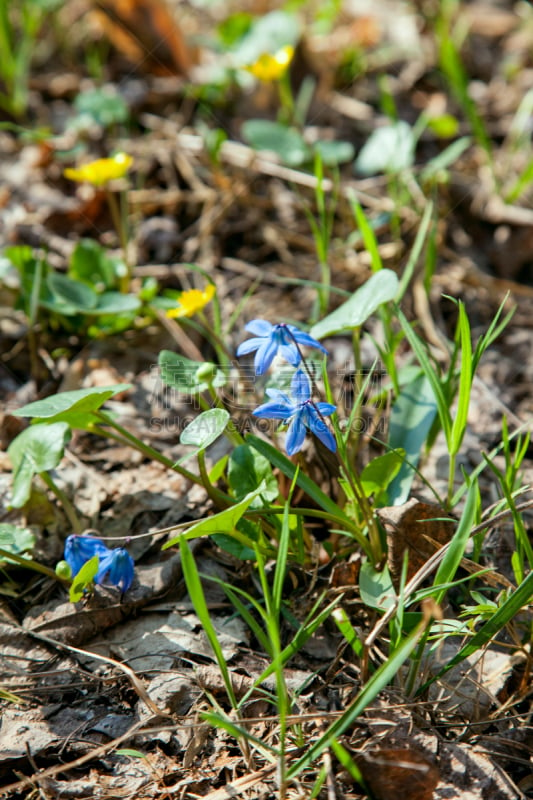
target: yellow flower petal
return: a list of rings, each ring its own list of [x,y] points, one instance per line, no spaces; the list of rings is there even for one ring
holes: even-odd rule
[[[278,80],[282,77],[288,68],[294,56],[294,47],[290,45],[286,45],[274,54],[264,53],[259,57],[255,63],[245,68],[260,81],[267,82]]]
[[[64,173],[65,177],[78,182],[88,182],[95,186],[101,186],[109,181],[124,177],[133,163],[133,158],[127,154],[122,152],[114,155],[113,157],[96,160],[83,165],[78,168],[65,168]]]
[[[167,311],[166,315],[171,318],[191,317],[206,306],[211,300],[215,293],[215,286],[208,283],[204,290],[193,289],[182,292],[179,298],[179,303],[178,307]]]

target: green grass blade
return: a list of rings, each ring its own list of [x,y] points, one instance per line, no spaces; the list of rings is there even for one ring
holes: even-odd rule
[[[370,256],[372,268],[373,272],[377,272],[383,268],[381,257],[379,253],[377,238],[373,229],[369,223],[363,210],[355,194],[351,191],[349,199],[356,221],[362,236],[365,247]]]
[[[426,239],[433,211],[433,202],[428,202],[425,209],[408,261],[403,272],[395,299],[398,304],[401,301],[407,289],[412,277]]]
[[[411,325],[401,310],[398,309],[397,315],[408,340],[418,360],[421,365],[433,391],[441,424],[447,443],[450,444],[452,421],[447,402],[442,387],[440,378],[430,360],[427,352],[425,346],[414,331]]]
[[[449,545],[446,553],[438,569],[434,579],[434,585],[443,584],[447,584],[452,581],[463,557],[466,546],[474,523],[478,501],[478,486],[477,481],[472,481],[470,485],[464,509],[456,531]],[[441,603],[446,590],[441,588],[435,595],[435,599],[437,603]]]
[[[470,325],[463,302],[459,301],[459,328],[461,361],[460,376],[457,407],[452,426],[449,447],[450,454],[456,455],[459,451],[463,439],[467,424],[468,412],[470,404],[471,390],[473,376],[472,367],[472,351]]]
[[[419,695],[426,690],[430,684],[439,679],[457,664],[475,653],[492,640],[501,629],[517,616],[521,609],[531,603],[533,596],[533,571],[522,582],[518,588],[511,594],[494,614],[474,635],[469,641],[445,666],[438,674],[434,676],[421,687],[417,693]]]
[[[193,554],[185,538],[181,538],[179,541],[183,573],[189,595],[201,624],[210,644],[222,674],[227,694],[233,708],[237,708],[237,701],[226,661],[208,610],[202,585]]]
[[[354,524],[342,511],[339,506],[318,487],[315,482],[303,473],[299,472],[296,481],[297,485],[313,500],[317,503],[318,506],[338,519],[342,519],[352,530]],[[297,468],[292,462],[273,446],[253,434],[247,434],[246,438],[246,442],[268,459],[273,466],[279,469],[292,481],[296,474]]]
[[[415,648],[421,632],[421,628],[417,628],[405,639],[395,652],[391,654],[387,661],[379,667],[349,707],[338,719],[333,722],[323,735],[318,738],[301,758],[292,765],[288,772],[288,778],[294,777],[310,766],[315,759],[320,757],[324,750],[330,746],[332,741],[342,735],[372,701],[387,685],[393,681],[399,669]]]

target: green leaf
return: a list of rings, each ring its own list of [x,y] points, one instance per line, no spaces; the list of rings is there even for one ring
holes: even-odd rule
[[[361,598],[364,604],[370,607],[384,612],[395,602],[396,596],[389,570],[387,566],[381,571],[376,570],[370,561],[364,561],[361,567],[359,578],[359,585]]]
[[[259,498],[259,504],[263,506],[263,501],[275,501],[280,493],[277,480],[273,473],[268,459],[246,444],[235,447],[231,454],[228,469],[228,481],[238,501],[247,494],[255,490],[262,484],[266,487]]]
[[[230,414],[226,409],[214,408],[203,412],[190,423],[182,432],[180,438],[181,444],[190,445],[195,447],[195,451],[187,454],[184,458],[180,459],[179,463],[197,453],[203,451],[225,432],[224,431],[230,418]]]
[[[463,153],[471,145],[471,138],[465,136],[452,143],[439,154],[428,162],[421,171],[420,176],[421,182],[425,182],[431,179],[440,173],[444,173],[454,162],[458,160]]]
[[[97,295],[95,291],[86,284],[57,272],[50,272],[46,280],[47,286],[53,297],[53,301],[58,300],[61,305],[64,304],[71,307],[75,312],[90,313],[97,303]]]
[[[354,148],[351,142],[330,140],[319,140],[313,144],[312,148],[314,153],[319,153],[323,164],[326,166],[335,166],[352,160],[354,156]]]
[[[0,549],[10,552],[16,555],[32,550],[35,544],[35,537],[30,529],[8,523],[0,523]],[[2,557],[0,564],[5,562]]]
[[[280,123],[269,120],[253,119],[244,122],[241,131],[243,137],[254,150],[261,151],[270,151],[278,155],[282,162],[288,166],[297,167],[312,158],[312,152],[299,132]]]
[[[416,647],[420,634],[420,629],[416,629],[413,633],[406,637],[399,646],[377,670],[367,682],[342,715],[333,722],[323,734],[319,736],[297,761],[292,764],[288,772],[288,778],[295,777],[310,766],[329,746],[334,739],[339,739],[353,724],[356,719],[372,701],[388,684],[394,680],[400,668]]]
[[[131,384],[119,384],[113,386],[83,389],[60,393],[38,401],[33,402],[19,409],[12,412],[14,416],[25,417],[30,417],[51,422],[66,422],[73,428],[85,429],[97,420],[91,415],[97,410],[109,399],[114,395],[131,388]]]
[[[382,173],[395,173],[413,166],[414,160],[414,153],[416,143],[411,126],[406,122],[401,120],[392,124],[374,130],[359,153],[354,165],[356,172],[364,176],[369,176]]]
[[[394,451],[388,452],[375,458],[365,466],[360,475],[361,483],[365,492],[366,496],[375,495],[377,500],[381,495],[387,497],[386,489],[398,473],[403,463],[405,454],[403,450],[397,449]]]
[[[81,239],[76,246],[70,259],[68,276],[88,284],[98,290],[100,285],[105,289],[110,289],[114,286],[117,276],[112,258],[108,256],[105,250],[93,239]]]
[[[130,314],[138,311],[141,306],[139,298],[131,294],[127,294],[109,291],[102,294],[98,297],[95,307],[91,310],[83,313],[91,314],[108,315]]]
[[[208,390],[209,385],[203,377],[206,363],[193,361],[171,351],[164,350],[159,353],[159,365],[161,373],[161,379],[165,385],[169,386],[185,394],[196,395]],[[222,370],[216,370],[212,383],[215,388],[225,386],[226,378]]]
[[[297,485],[321,508],[332,516],[338,524],[346,523],[351,529],[352,522],[335,502],[319,488],[313,480],[299,470],[296,480]],[[246,440],[253,448],[266,457],[275,468],[279,469],[292,481],[296,474],[297,467],[278,450],[268,443],[252,434],[247,434]]]
[[[75,603],[79,601],[83,597],[85,590],[91,586],[99,568],[99,557],[96,555],[86,562],[74,578],[70,588],[69,597],[70,602]]]
[[[184,538],[188,540],[217,533],[232,533],[238,541],[241,538],[235,530],[237,524],[252,502],[261,492],[261,487],[245,497],[241,502],[234,505],[225,510],[200,521],[184,532],[170,540],[163,545],[162,549],[167,549],[179,543]],[[242,537],[247,545],[250,543],[248,537]]]
[[[470,485],[464,509],[456,531],[449,544],[447,550],[434,578],[434,585],[447,584],[453,580],[463,557],[475,519],[479,492],[477,481],[473,480]],[[447,590],[441,588],[434,596],[436,602],[440,604]]]
[[[370,277],[349,299],[333,312],[317,323],[312,327],[310,332],[313,337],[319,339],[360,327],[374,312],[380,305],[393,299],[396,295],[399,283],[395,272],[388,269],[382,269]]]
[[[184,537],[180,537],[179,542],[183,574],[189,595],[204,632],[210,644],[222,674],[227,693],[233,708],[237,708],[237,702],[228,666],[218,639],[215,628],[212,622],[194,557]]]
[[[423,693],[429,685],[440,678],[457,664],[475,653],[492,640],[507,624],[513,620],[524,607],[531,603],[533,596],[533,572],[530,572],[517,589],[511,594],[507,598],[500,607],[491,617],[444,667],[418,690],[417,694]]]
[[[422,449],[427,439],[437,412],[437,408],[431,384],[424,374],[419,374],[417,378],[404,387],[392,407],[389,426],[388,445],[393,450],[402,449],[405,453],[405,460],[396,476],[388,487],[388,494],[389,502],[394,505],[400,505],[407,500],[415,474],[415,469],[418,464]]]
[[[459,129],[459,122],[457,118],[450,114],[441,114],[441,115],[427,118],[427,127],[432,130],[439,138],[448,138],[455,137]]]
[[[11,506],[18,508],[23,506],[30,497],[32,479],[34,475],[54,468],[59,464],[63,456],[64,447],[70,432],[67,424],[63,422],[59,422],[49,425],[31,426],[23,431],[13,441],[7,451],[13,466],[13,494]]]
[[[86,90],[78,95],[73,102],[77,115],[68,126],[78,129],[88,128],[96,124],[105,128],[115,124],[128,122],[129,112],[125,99],[114,90],[107,87]]]

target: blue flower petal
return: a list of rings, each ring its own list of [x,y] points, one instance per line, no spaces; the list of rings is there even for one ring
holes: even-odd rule
[[[319,411],[322,416],[329,416],[337,410],[336,406],[329,403],[323,402],[317,402],[316,405]]]
[[[264,341],[262,338],[255,337],[245,341],[238,346],[236,353],[236,355],[240,357],[240,356],[248,354],[259,348],[263,345]]]
[[[285,360],[293,366],[298,366],[301,360],[301,356],[294,342],[290,342],[281,345],[279,349],[280,353]]]
[[[101,560],[95,582],[99,584],[106,582],[106,581],[122,589],[122,591],[127,591],[133,582],[134,574],[134,562],[131,556],[125,548],[116,548],[108,552],[108,554]]]
[[[268,396],[275,400],[279,403],[285,403],[288,405],[293,405],[292,401],[289,398],[285,393],[278,389],[274,388],[267,388],[266,391],[267,396]]]
[[[73,576],[76,575],[84,565],[88,561],[96,555],[101,559],[110,551],[101,540],[93,537],[82,535],[71,535],[65,540],[64,559],[69,565]]]
[[[291,383],[291,393],[296,403],[301,404],[305,403],[310,400],[311,390],[309,379],[303,370],[299,369],[293,375]]]
[[[295,340],[301,345],[310,347],[321,350],[323,353],[327,354],[328,352],[326,348],[319,342],[310,335],[302,331],[295,326],[288,326]]]
[[[336,450],[336,442],[335,438],[324,421],[319,415],[317,411],[314,407],[310,406],[308,409],[308,426],[312,433],[316,435],[319,440],[329,449],[334,453]]]
[[[264,374],[272,362],[278,350],[278,343],[272,338],[268,338],[262,343],[255,356],[254,364],[256,373],[258,376]]]
[[[282,403],[271,402],[273,403],[267,403],[260,406],[252,411],[253,416],[260,418],[265,418],[287,420],[292,417],[295,411],[295,406]]]
[[[292,456],[301,449],[306,435],[306,428],[301,419],[301,414],[296,414],[288,428],[285,445],[287,453]]]
[[[269,322],[265,320],[259,319],[255,319],[248,322],[245,326],[245,330],[257,336],[262,337],[266,337],[271,335],[275,327]]]

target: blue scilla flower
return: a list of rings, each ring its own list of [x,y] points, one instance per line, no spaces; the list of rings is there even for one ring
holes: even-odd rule
[[[332,452],[336,452],[336,442],[334,436],[325,423],[324,418],[337,411],[334,405],[324,402],[314,402],[311,398],[311,389],[308,376],[299,368],[293,376],[291,383],[291,390],[292,400],[283,392],[276,389],[267,389],[266,393],[273,400],[260,406],[252,412],[254,416],[261,418],[279,419],[289,423],[286,440],[286,450],[289,455],[293,455],[301,449],[308,428]]]
[[[123,592],[127,591],[133,582],[134,572],[134,560],[125,548],[116,548],[107,552],[100,560],[99,568],[95,580],[98,585],[106,582],[110,583],[121,588]]]
[[[253,338],[241,343],[237,350],[237,357],[256,351],[254,363],[256,375],[261,375],[265,373],[278,352],[293,366],[297,367],[302,359],[297,345],[312,347],[318,349],[327,354],[327,350],[318,341],[308,334],[300,330],[295,326],[282,323],[274,325],[265,320],[254,319],[245,326],[245,330],[255,335]]]
[[[66,539],[64,551],[64,559],[68,564],[71,570],[72,575],[76,575],[84,565],[88,561],[96,555],[101,559],[109,550],[102,541],[94,537],[83,535],[71,535]]]

